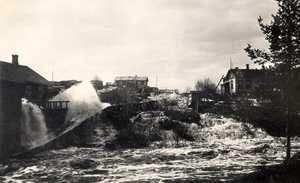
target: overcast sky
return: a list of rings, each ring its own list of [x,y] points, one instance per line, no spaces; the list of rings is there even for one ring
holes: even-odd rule
[[[150,80],[150,85],[154,86],[156,75],[158,79],[158,86],[162,88],[178,88],[183,89],[189,86],[193,88],[195,80],[208,77],[217,82],[229,67],[230,56],[234,66],[244,67],[248,63],[252,64],[243,50],[249,42],[259,47],[264,48],[266,44],[257,24],[257,19],[259,15],[268,20],[277,7],[273,0],[87,0],[28,0],[24,1],[14,0],[0,0],[1,11],[0,16],[0,60],[11,61],[11,54],[20,54],[19,62],[24,65],[28,65],[46,78],[51,80],[51,72],[54,71],[54,80],[65,80],[69,79],[86,80],[91,79],[96,75],[106,81],[112,81],[116,75],[139,75],[148,76]]]

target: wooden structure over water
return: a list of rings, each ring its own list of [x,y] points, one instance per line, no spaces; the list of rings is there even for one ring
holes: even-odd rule
[[[43,106],[46,111],[64,111],[68,110],[69,106],[69,102],[71,101],[48,101],[48,102],[43,105],[45,106]]]
[[[68,113],[69,105],[70,101],[47,101],[47,102],[41,105],[41,107],[45,116],[47,127],[52,130],[56,130],[57,128],[61,128],[64,123],[66,119],[67,111]]]

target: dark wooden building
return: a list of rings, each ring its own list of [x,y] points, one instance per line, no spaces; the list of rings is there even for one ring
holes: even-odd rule
[[[238,96],[245,95],[253,95],[254,91],[263,83],[264,72],[265,74],[264,69],[250,69],[248,64],[247,64],[245,69],[241,69],[237,67],[233,69],[228,70],[228,71],[226,75],[222,80],[221,87],[221,93],[224,95],[234,95]]]
[[[135,75],[136,76],[119,76],[115,78],[115,84],[117,88],[126,90],[128,94],[127,96],[132,96],[133,98],[137,98],[136,97],[141,99],[146,98],[146,90],[148,87],[148,77],[143,77]]]
[[[12,55],[12,63],[0,61],[0,159],[5,157],[16,151],[20,145],[20,138],[19,134],[20,130],[20,121],[22,110],[22,106],[21,99],[26,98],[30,101],[36,103],[42,103],[46,97],[48,81],[40,75],[27,66],[19,65],[18,60],[18,55]]]

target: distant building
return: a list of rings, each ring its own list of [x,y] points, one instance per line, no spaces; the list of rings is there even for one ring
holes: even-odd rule
[[[116,104],[123,104],[138,103],[141,99],[141,97],[139,93],[137,93],[133,90],[129,90],[128,88],[124,87],[125,88],[113,87],[109,87],[111,88],[107,88],[100,90],[97,92],[100,97],[102,102],[109,103],[113,105]]]
[[[135,75],[137,76],[119,76],[115,78],[115,85],[119,88],[127,88],[125,89],[129,91],[126,93],[130,93],[127,95],[136,95],[133,97],[137,98],[140,98],[141,101],[141,99],[146,97],[145,95],[145,91],[148,87],[148,77],[143,77],[139,76]]]
[[[115,83],[111,82],[106,82],[104,86],[104,88],[115,87],[116,86]]]
[[[158,94],[159,94],[159,89],[156,87],[148,87],[144,90],[146,91],[144,92],[146,96],[154,96]]]
[[[18,55],[12,55],[12,63],[0,61],[0,159],[9,155],[18,147],[20,140],[20,122],[22,111],[22,107],[21,98],[26,98],[30,101],[35,102],[41,102],[46,99],[47,91],[48,81],[43,77],[37,73],[27,66],[19,65],[18,60]]]
[[[221,93],[224,95],[238,95],[236,96],[245,95],[249,95],[253,94],[255,90],[259,87],[262,82],[262,77],[264,77],[264,69],[250,69],[248,64],[247,64],[245,69],[240,69],[237,67],[228,71],[226,75],[222,80],[221,87]]]
[[[119,76],[115,78],[115,83],[117,87],[125,87],[133,89],[143,89],[147,87],[148,85],[148,77],[132,76]]]
[[[177,89],[159,89],[159,94],[170,94],[174,93],[179,94],[179,90]]]
[[[141,101],[149,95],[152,90],[148,86],[148,77],[132,76],[118,76],[117,78],[116,76],[114,83],[106,82],[105,87],[104,85],[103,89],[98,91],[98,94],[103,102],[107,102],[113,104],[134,103]]]

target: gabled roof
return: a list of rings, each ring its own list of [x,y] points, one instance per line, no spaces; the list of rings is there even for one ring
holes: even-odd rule
[[[254,69],[229,69],[225,77],[224,78],[225,80],[228,79],[228,78],[231,73],[237,77],[243,78],[246,79],[251,79],[249,80],[262,76],[264,74],[264,70]]]
[[[133,80],[144,81],[148,81],[148,77],[133,76],[117,76],[115,79],[115,81],[124,81]]]
[[[32,83],[42,85],[47,85],[49,84],[48,80],[47,80],[36,72],[30,68],[26,66],[20,65],[16,65],[9,63],[1,61],[0,62],[0,80],[3,81],[8,81],[18,83]]]

